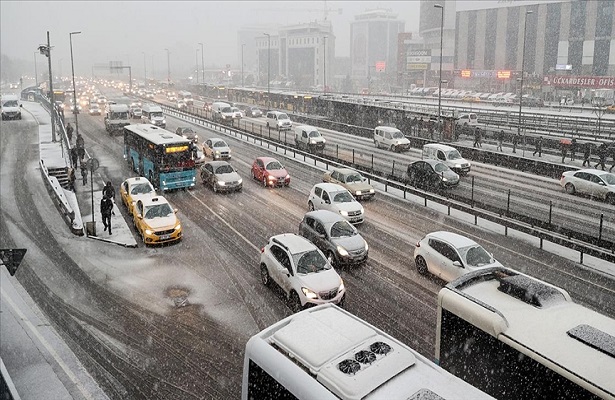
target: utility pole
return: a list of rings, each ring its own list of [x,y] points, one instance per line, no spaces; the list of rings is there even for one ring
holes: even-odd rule
[[[73,85],[73,112],[75,119],[75,131],[76,135],[79,135],[78,120],[78,115],[79,113],[77,100],[76,95],[75,75],[74,70],[73,52],[72,41],[72,35],[76,34],[80,34],[82,32],[70,32],[69,35],[71,58],[72,81]]]
[[[327,36],[324,36],[323,39],[323,93],[327,94],[326,93],[326,42]]]
[[[199,66],[198,59],[199,49],[196,49],[195,59],[196,61],[196,75],[197,85],[199,82],[199,70],[198,72]]]
[[[167,68],[168,72],[167,77],[168,85],[170,88],[171,83],[170,66],[170,52],[168,48],[165,48],[165,49],[167,53]]]
[[[37,65],[36,56],[37,52],[34,52],[34,60],[35,78],[35,84],[38,88],[38,80]]]
[[[47,33],[47,45],[40,45],[38,48],[39,52],[44,55],[48,58],[49,80],[49,86],[50,108],[51,121],[52,133],[52,142],[56,142],[55,118],[56,112],[56,108],[53,90],[53,82],[52,65],[51,54],[50,35],[48,30]]]
[[[266,33],[263,34],[268,37],[268,65],[267,84],[267,90],[268,104],[268,108],[270,108],[270,45],[271,43],[270,34]]]
[[[242,44],[241,59],[241,86],[244,87],[244,49],[246,44],[244,43]]]
[[[146,60],[146,56],[145,52],[142,52],[142,53],[144,57],[144,80],[146,84],[147,82],[147,77]]]
[[[198,42],[201,47],[201,56],[202,72],[202,82],[205,83],[205,75],[204,56],[204,45],[202,42]]]

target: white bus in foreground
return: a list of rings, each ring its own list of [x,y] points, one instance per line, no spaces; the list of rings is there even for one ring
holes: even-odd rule
[[[348,312],[332,304],[325,304],[304,310],[282,320],[252,337],[246,345],[243,371],[242,399],[312,399],[316,400],[339,399],[384,399],[388,400],[405,399],[431,399],[435,400],[456,399],[478,400],[492,398],[445,371],[404,344]]]
[[[601,399],[615,399],[615,320],[573,302],[566,291],[529,276],[500,267],[472,272],[450,283],[440,291],[438,298],[438,322],[436,342],[436,360],[440,366],[464,380],[499,399],[571,399],[578,400]]]

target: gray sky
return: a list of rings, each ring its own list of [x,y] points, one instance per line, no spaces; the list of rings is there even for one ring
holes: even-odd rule
[[[336,37],[336,56],[349,56],[350,21],[358,14],[368,9],[383,8],[395,12],[406,24],[406,31],[418,31],[420,0],[408,1],[197,1],[192,2],[142,1],[50,1],[46,2],[1,0],[0,5],[0,48],[2,55],[34,62],[34,53],[39,45],[46,42],[46,32],[50,30],[54,71],[68,76],[70,69],[69,31],[81,31],[81,35],[72,35],[76,74],[90,74],[93,65],[119,61],[132,65],[136,74],[142,73],[145,51],[148,71],[153,67],[162,74],[166,71],[166,48],[170,49],[172,69],[195,65],[197,42],[205,42],[205,64],[221,66],[228,64],[238,66],[237,30],[246,25],[289,24],[322,20],[325,6],[332,10],[329,15]],[[518,5],[528,1],[504,2],[494,0],[474,1],[457,1],[457,10],[498,5]],[[40,65],[44,62],[42,56],[37,55]]]

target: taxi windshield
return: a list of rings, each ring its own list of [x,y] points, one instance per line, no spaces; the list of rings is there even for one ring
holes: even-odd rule
[[[168,203],[158,204],[152,205],[147,207],[145,213],[145,219],[152,219],[162,217],[166,217],[173,214],[175,212],[171,208]]]

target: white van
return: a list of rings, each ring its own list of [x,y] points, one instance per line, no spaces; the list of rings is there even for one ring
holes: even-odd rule
[[[374,129],[373,141],[377,148],[383,147],[392,151],[404,151],[410,149],[410,142],[399,129],[391,127],[385,126],[379,126]]]
[[[266,115],[266,126],[269,128],[274,128],[278,130],[287,130],[292,128],[292,122],[286,113],[281,112],[277,111],[268,111]]]
[[[470,113],[466,114],[463,114],[458,117],[458,123],[463,126],[466,125],[470,126],[474,126],[478,125],[478,121],[477,114],[475,113]]]
[[[212,113],[212,117],[214,121],[226,122],[230,122],[232,123],[236,116],[230,104],[223,102],[214,102],[211,107]]]
[[[19,98],[15,95],[4,95],[1,99],[1,120],[12,119],[22,119],[21,110],[22,105]]]
[[[465,175],[469,173],[471,168],[470,162],[464,159],[456,148],[447,145],[436,143],[432,143],[423,145],[422,154],[422,159],[432,159],[440,161],[458,174]]]
[[[116,132],[123,133],[123,127],[130,124],[129,107],[125,104],[108,104],[108,110],[104,120],[106,129],[109,134],[113,134]]]
[[[166,128],[166,121],[163,115],[163,112],[161,107],[157,105],[148,103],[148,104],[143,105],[141,118],[143,123],[150,124],[164,128]]]
[[[324,137],[320,133],[317,128],[312,126],[306,125],[300,125],[295,128],[295,144],[299,149],[304,148],[309,151],[323,151],[326,141]]]

